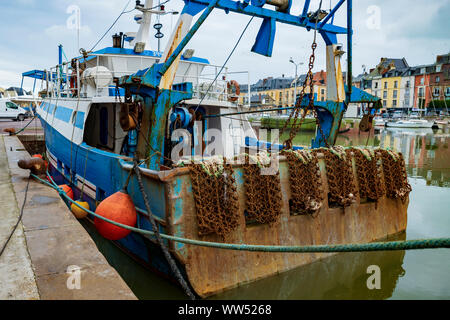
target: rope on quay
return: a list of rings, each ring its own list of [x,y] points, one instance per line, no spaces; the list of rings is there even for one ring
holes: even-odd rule
[[[195,240],[168,235],[160,233],[160,237],[169,240],[182,243],[221,249],[247,251],[270,252],[297,253],[328,252],[352,252],[375,251],[413,250],[420,249],[450,248],[450,238],[439,238],[395,241],[383,242],[341,244],[327,245],[284,246],[278,245],[256,245],[223,243]],[[51,177],[47,174],[52,184],[31,173],[34,178],[58,191],[59,195],[64,199],[70,202],[76,205],[81,209],[98,218],[117,226],[139,233],[146,235],[154,236],[155,232],[141,229],[124,225],[103,217],[88,209],[81,206],[65,194],[65,192],[57,186]]]
[[[33,116],[29,122],[22,128],[18,131],[13,133],[10,133],[10,135],[16,135],[20,133],[26,129],[33,121],[35,118],[36,120],[36,116]]]

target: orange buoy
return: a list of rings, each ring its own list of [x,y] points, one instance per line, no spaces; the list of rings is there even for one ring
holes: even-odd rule
[[[44,159],[43,158],[41,154],[40,154],[35,154],[31,157],[36,158]]]
[[[73,202],[71,205],[71,210],[74,215],[77,219],[81,219],[86,217],[88,214],[89,213],[75,205]],[[88,202],[87,202],[80,200],[75,201],[75,202],[84,208],[88,209],[89,210],[90,208]]]
[[[67,195],[67,196],[73,200],[73,191],[68,185],[65,184],[57,186],[64,191]]]
[[[115,193],[108,197],[99,204],[95,212],[99,215],[116,222],[133,227],[136,225],[137,217],[136,210],[131,198],[125,190],[120,191]],[[94,220],[94,224],[101,235],[107,239],[112,240],[118,240],[127,236],[132,231],[114,225],[101,219],[96,217]]]

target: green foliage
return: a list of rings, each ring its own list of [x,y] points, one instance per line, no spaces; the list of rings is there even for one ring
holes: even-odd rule
[[[448,109],[449,107],[450,109],[450,99],[446,99],[445,101],[443,100],[433,100],[428,103],[428,108],[434,109],[432,108],[441,109],[446,109],[446,105]]]
[[[261,121],[261,126],[262,128],[273,129],[280,129],[284,126],[288,119],[286,118],[272,117],[274,118],[262,118]],[[316,123],[315,119],[305,119],[302,124],[301,129],[301,130],[310,131],[314,131],[316,127]],[[294,123],[294,119],[291,119],[290,123],[287,126],[287,128],[291,128],[293,123]],[[297,120],[300,121],[300,119]]]

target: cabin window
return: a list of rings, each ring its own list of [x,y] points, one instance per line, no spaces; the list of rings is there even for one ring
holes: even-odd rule
[[[107,145],[108,143],[108,111],[105,106],[100,109],[100,143],[104,145]]]
[[[90,106],[84,127],[83,141],[89,146],[112,152],[119,153],[124,139],[127,134],[121,130],[120,125],[115,123],[118,116],[116,114],[120,108],[118,104],[110,103],[102,103],[100,104],[93,104]],[[71,121],[76,122],[76,114]]]

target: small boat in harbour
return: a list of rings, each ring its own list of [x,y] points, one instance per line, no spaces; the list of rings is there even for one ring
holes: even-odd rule
[[[36,110],[45,132],[46,153],[50,173],[57,183],[71,186],[74,196],[99,214],[118,207],[112,200],[127,196],[132,204],[128,210],[136,215],[130,225],[140,229],[195,241],[276,246],[321,245],[370,242],[403,232],[406,228],[409,187],[402,155],[388,150],[334,147],[344,112],[350,102],[369,103],[371,111],[381,108],[380,99],[359,90],[352,90],[350,73],[349,86],[344,86],[340,59],[344,53],[337,39],[338,35],[352,36],[351,26],[340,27],[331,23],[340,6],[328,12],[321,10],[300,16],[290,13],[290,0],[271,2],[278,10],[262,9],[264,2],[242,4],[234,1],[200,0],[187,1],[164,52],[145,50],[152,11],[152,0],[136,6],[143,13],[135,18],[140,24],[139,33],[126,35],[132,48],[125,48],[115,35],[113,46],[90,52],[82,51],[82,55],[43,72],[41,80],[46,83],[42,102]],[[297,121],[302,108],[314,110],[318,129],[309,149],[292,145],[292,137],[281,144],[258,139],[242,108],[237,102],[237,84],[219,72],[209,79],[203,72],[211,65],[207,59],[193,56],[193,51],[182,51],[214,8],[259,18],[263,21],[252,52],[271,57],[276,21],[319,32],[326,44],[327,66],[327,101],[318,101],[303,88],[291,116]],[[174,278],[174,270],[164,250],[168,249],[192,289],[201,298],[328,257],[330,253],[302,254],[236,251],[205,247],[168,240],[161,244],[155,237],[132,232],[116,238],[102,232],[104,225],[96,230],[145,266],[165,276]],[[190,29],[194,16],[201,12],[201,16]],[[309,1],[305,1],[304,13],[309,11]],[[314,39],[312,56],[317,45]],[[349,9],[347,22],[352,20]],[[351,53],[347,58],[351,66]]]
[[[433,127],[434,123],[430,121],[422,119],[408,119],[406,120],[400,120],[389,122],[386,123],[386,127],[403,128],[429,128]]]
[[[449,121],[445,119],[437,119],[434,121],[434,125],[438,127],[440,129],[442,129],[449,124]]]
[[[374,117],[373,122],[375,127],[385,127],[386,123],[386,121],[381,117]]]

